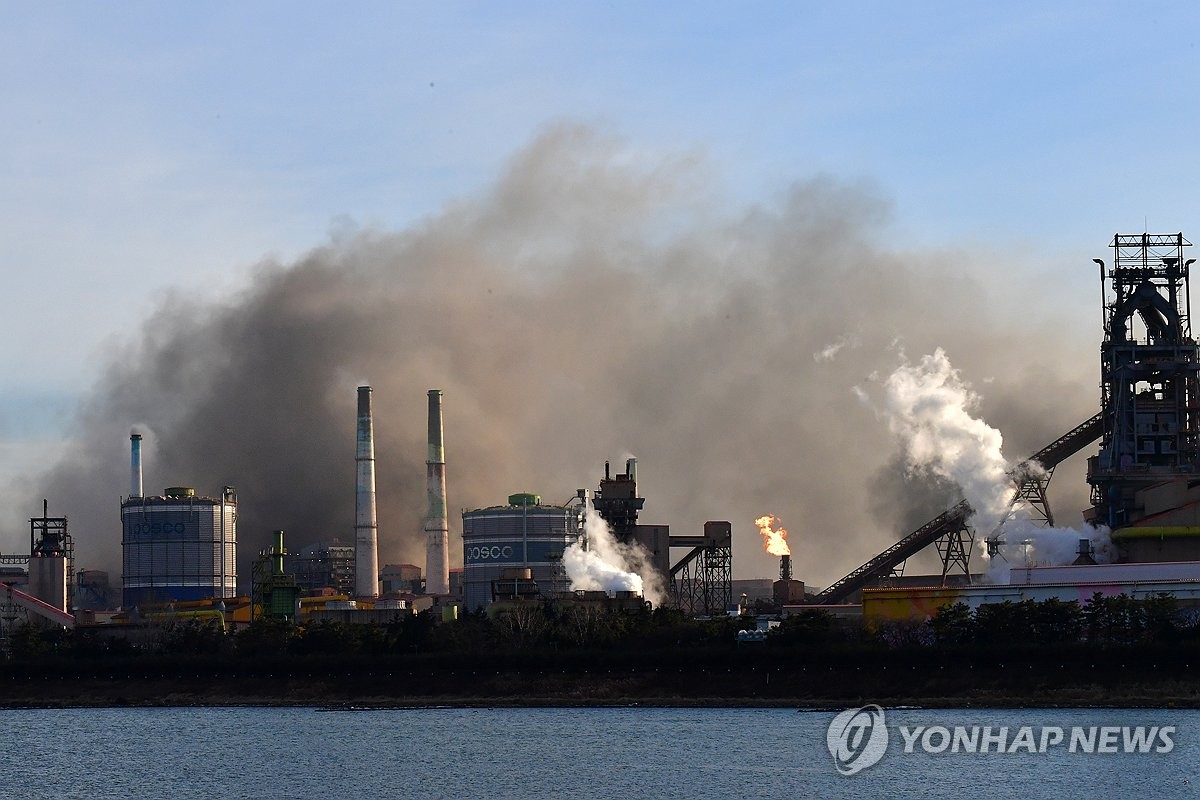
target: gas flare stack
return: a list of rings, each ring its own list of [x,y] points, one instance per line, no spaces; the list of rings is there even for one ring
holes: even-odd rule
[[[357,469],[355,541],[355,591],[357,596],[367,598],[378,596],[378,564],[376,494],[372,413],[371,404],[372,388],[368,386],[358,386],[356,465]]]
[[[445,465],[442,415],[442,391],[431,388],[428,392],[428,446],[427,469],[427,511],[424,527],[427,542],[426,593],[430,595],[449,595],[448,532]]]
[[[775,604],[779,606],[804,603],[804,585],[802,581],[793,579],[790,546],[787,540],[787,531],[781,527],[777,527],[781,520],[770,514],[755,519],[755,523],[764,538],[764,546],[769,554],[780,556],[780,579],[773,584],[773,596]]]

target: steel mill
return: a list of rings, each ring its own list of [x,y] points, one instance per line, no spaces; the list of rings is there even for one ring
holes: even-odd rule
[[[1190,243],[1180,234],[1116,234],[1109,258],[1097,258],[1102,300],[1098,411],[1013,466],[1000,490],[1030,529],[1056,527],[1047,492],[1055,470],[1066,459],[1100,442],[1086,462],[1091,501],[1084,518],[1095,527],[1065,534],[1070,546],[1051,561],[1014,561],[1005,522],[977,530],[979,516],[966,499],[931,512],[932,518],[819,592],[793,574],[821,569],[793,555],[778,519],[768,514],[755,520],[766,550],[779,559],[779,576],[733,581],[734,524],[708,520],[700,531],[672,531],[668,524],[644,524],[638,459],[630,457],[616,474],[607,461],[595,492],[579,489],[561,506],[530,493],[511,494],[505,505],[463,510],[461,550],[449,527],[443,391],[425,390],[424,508],[406,508],[402,532],[383,537],[384,552],[412,560],[423,546],[426,564],[380,564],[372,386],[357,386],[353,538],[345,485],[346,520],[337,530],[297,531],[292,554],[284,550],[282,533],[257,557],[252,577],[239,587],[237,552],[239,498],[231,486],[204,497],[182,485],[149,496],[143,488],[143,436],[130,433],[129,494],[120,499],[122,573],[119,597],[103,571],[74,568],[74,544],[63,517],[50,517],[48,502],[30,521],[29,552],[0,555],[0,578],[8,605],[42,624],[73,626],[77,620],[131,624],[169,609],[238,625],[259,614],[286,619],[379,622],[428,608],[449,621],[462,609],[495,613],[524,602],[586,602],[605,597],[639,609],[650,599],[696,616],[736,615],[751,605],[758,614],[784,615],[815,605],[871,624],[926,618],[948,603],[981,604],[1053,597],[1086,603],[1096,591],[1140,596],[1161,591],[1200,605],[1200,359],[1200,350],[1190,328]],[[933,575],[902,575],[906,559],[934,547],[940,566]],[[399,484],[420,486],[420,449],[401,454],[407,470]],[[340,470],[348,482],[350,447],[347,429]],[[419,393],[413,393],[410,422],[416,427]],[[834,535],[830,532],[802,530],[805,536]]]

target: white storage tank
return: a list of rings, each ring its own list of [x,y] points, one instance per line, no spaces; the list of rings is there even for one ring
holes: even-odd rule
[[[563,551],[578,539],[581,531],[580,508],[542,504],[538,495],[523,493],[508,496],[508,505],[463,511],[463,539],[464,555],[463,588],[465,607],[472,611],[486,606],[492,601],[492,583],[501,579],[505,569],[528,568],[540,594],[550,595],[569,589],[562,561]]]

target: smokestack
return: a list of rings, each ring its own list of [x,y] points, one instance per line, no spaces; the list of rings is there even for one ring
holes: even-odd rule
[[[782,555],[780,562],[780,576],[781,580],[788,581],[792,580],[792,570],[790,560],[790,555]]]
[[[372,388],[368,386],[359,386],[358,391],[356,466],[357,470],[355,539],[356,595],[360,597],[378,597],[378,573],[377,528],[373,428],[371,405]]]
[[[441,402],[442,394],[441,390],[428,390],[428,403],[427,513],[424,528],[427,540],[426,593],[432,595],[449,595],[448,531],[444,447]]]
[[[138,433],[132,432],[130,437],[131,443],[131,486],[130,493],[131,497],[143,497],[143,488],[141,458],[141,444],[142,436]]]

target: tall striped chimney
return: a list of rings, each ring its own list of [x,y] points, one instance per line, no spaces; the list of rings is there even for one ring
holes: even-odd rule
[[[131,480],[130,497],[143,497],[143,487],[141,457],[141,446],[142,436],[136,432],[132,432],[130,437],[131,445]]]
[[[441,402],[443,393],[439,390],[428,390],[427,512],[424,528],[427,540],[426,593],[432,595],[449,595],[448,530],[445,467]]]
[[[357,437],[356,460],[357,473],[356,490],[355,553],[356,578],[355,591],[357,597],[378,597],[378,570],[376,492],[371,401],[372,387],[360,386],[357,391]]]

